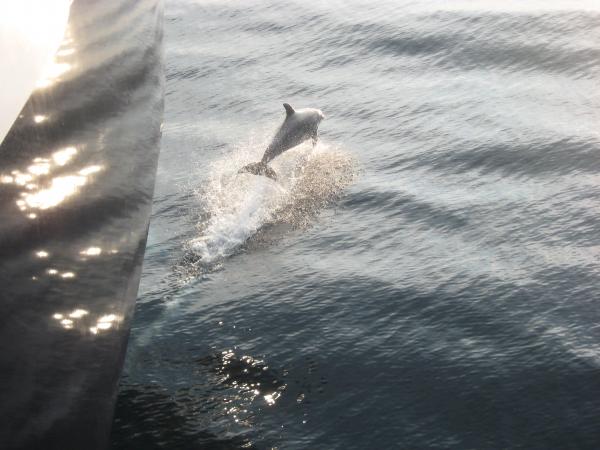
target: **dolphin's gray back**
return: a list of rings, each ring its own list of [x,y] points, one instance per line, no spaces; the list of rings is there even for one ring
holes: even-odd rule
[[[262,159],[262,163],[267,163],[284,152],[300,144],[306,140],[316,135],[319,121],[307,113],[298,112],[289,113],[267,148]]]
[[[287,117],[267,148],[263,157],[263,162],[268,162],[275,158],[284,152],[298,145],[308,138],[307,133],[307,127],[302,124],[298,124],[296,120],[292,117]]]

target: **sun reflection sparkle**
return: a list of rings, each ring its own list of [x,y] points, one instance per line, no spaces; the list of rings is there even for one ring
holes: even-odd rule
[[[76,318],[78,319],[90,313],[86,310],[82,309],[76,309],[68,315],[72,318]]]
[[[217,372],[223,376],[220,382],[233,388],[233,393],[225,395],[222,399],[225,413],[237,422],[248,423],[250,418],[247,414],[250,404],[258,400],[263,400],[270,407],[274,406],[281,397],[287,386],[283,381],[278,378],[274,372],[270,370],[263,360],[247,355],[237,356],[232,349],[222,351],[217,357],[220,363]]]
[[[79,174],[83,176],[88,176],[92,174],[96,173],[102,170],[104,166],[98,165],[92,165],[80,170]]]
[[[279,398],[281,394],[278,392],[273,392],[275,393],[264,395],[263,397],[266,402],[269,406],[273,406],[276,402],[278,398]]]
[[[58,151],[52,154],[52,158],[57,165],[64,166],[77,152],[77,148],[70,146]]]
[[[53,178],[49,187],[30,194],[28,193],[24,196],[26,205],[30,208],[41,209],[47,209],[56,206],[61,203],[67,198],[75,194],[78,188],[83,186],[86,182],[85,177],[70,175]]]
[[[45,67],[43,74],[36,84],[36,88],[40,89],[48,87],[54,84],[59,81],[63,75],[73,69],[73,65],[68,63],[61,63],[53,61]]]
[[[88,176],[101,170],[102,166],[90,166],[79,171],[79,175],[69,175],[56,177],[51,180],[49,187],[32,192],[28,192],[23,195],[24,200],[18,200],[17,205],[23,210],[28,208],[33,209],[39,209],[43,210],[54,207],[60,204],[68,198],[72,196],[83,186],[87,183]]]
[[[28,172],[34,175],[40,176],[41,175],[45,175],[49,173],[50,169],[50,165],[46,162],[40,162],[32,165],[27,168]]]
[[[95,335],[102,331],[112,328],[116,322],[120,319],[116,314],[106,314],[96,317],[96,319],[90,317],[90,311],[82,308],[77,308],[69,312],[57,312],[52,315],[52,319],[56,320],[64,329],[71,329],[75,328],[84,333],[89,331],[90,333]]]
[[[96,256],[101,255],[102,251],[103,250],[99,247],[90,247],[86,249],[81,251],[80,253],[81,255],[90,256]]]
[[[112,322],[116,320],[116,315],[114,314],[108,314],[110,315],[105,315],[99,318],[98,321],[99,322],[104,322],[108,323]]]
[[[53,153],[50,158],[36,157],[24,172],[17,170],[12,170],[10,174],[0,174],[0,184],[13,184],[25,187],[26,191],[20,193],[20,199],[16,200],[16,204],[21,211],[29,209],[38,209],[42,210],[55,207],[73,195],[83,186],[89,182],[88,177],[101,171],[105,167],[96,164],[85,167],[73,174],[57,176],[48,180],[47,178],[57,166],[65,166],[79,152],[75,146],[68,146]],[[32,219],[37,217],[35,213],[30,213],[26,216]],[[38,178],[46,182],[38,184]]]
[[[18,171],[14,171],[12,172],[13,178],[13,183],[23,186],[33,180],[33,175],[29,174],[22,173]]]

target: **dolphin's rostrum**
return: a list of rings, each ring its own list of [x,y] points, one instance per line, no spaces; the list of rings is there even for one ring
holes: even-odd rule
[[[261,161],[247,165],[238,171],[238,173],[248,172],[257,175],[264,175],[275,180],[277,179],[276,172],[267,164],[272,160],[287,150],[296,146],[308,139],[312,139],[313,145],[316,145],[318,137],[318,127],[320,123],[325,117],[321,110],[317,109],[309,108],[295,110],[287,103],[282,104],[286,111],[286,118],[267,148],[263,156]]]

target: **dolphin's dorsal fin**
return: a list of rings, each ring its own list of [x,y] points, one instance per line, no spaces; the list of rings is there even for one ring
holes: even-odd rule
[[[283,105],[286,111],[286,115],[289,116],[290,116],[295,113],[295,111],[292,106],[287,103],[284,103]]]

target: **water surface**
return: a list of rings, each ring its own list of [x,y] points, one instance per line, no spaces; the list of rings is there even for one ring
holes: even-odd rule
[[[226,2],[171,0],[165,6],[166,105],[163,144],[143,276],[113,431],[114,448],[445,449],[500,449],[595,448],[600,440],[596,394],[600,390],[599,267],[600,132],[598,128],[600,57],[600,10],[595,2],[411,2]],[[317,148],[306,145],[290,151],[272,163],[282,182],[235,173],[240,166],[259,159],[270,137],[284,117],[283,101],[297,107],[318,107],[326,114]]]

